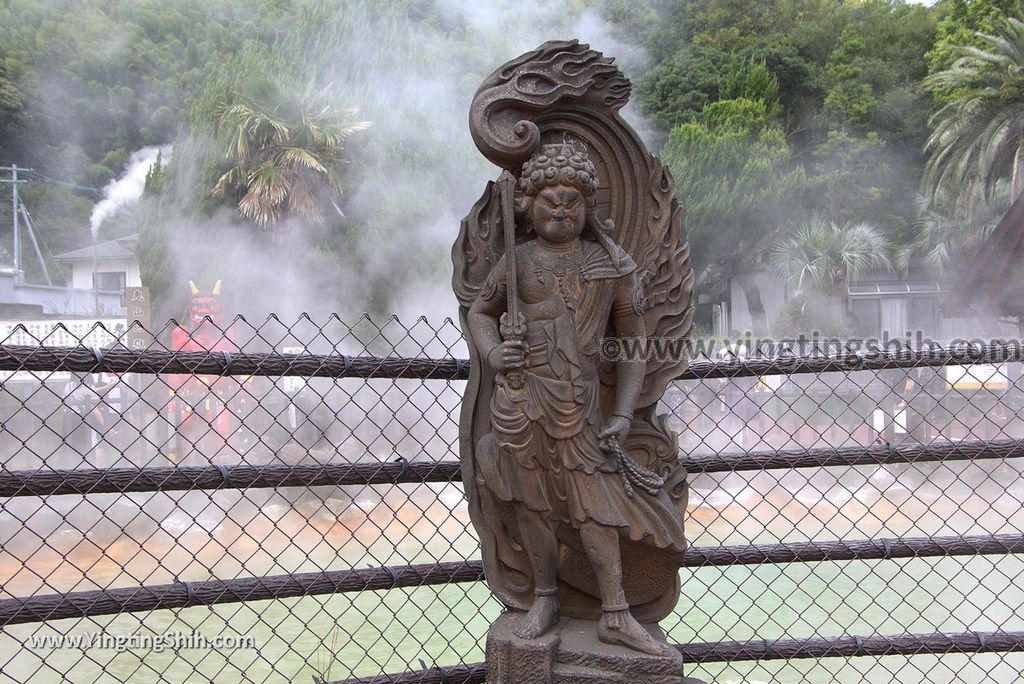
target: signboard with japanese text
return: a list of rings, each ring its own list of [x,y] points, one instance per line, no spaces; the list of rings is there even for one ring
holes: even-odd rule
[[[126,287],[125,292],[125,302],[127,313],[127,321],[128,329],[125,338],[125,345],[132,350],[145,350],[152,342],[152,336],[149,332],[151,319],[150,293],[148,287]]]
[[[116,344],[124,338],[126,333],[126,320],[122,318],[97,318],[81,319],[8,320],[0,320],[0,344],[7,345],[59,347],[73,347],[81,345],[86,347],[104,349]],[[0,384],[12,381],[52,382],[57,381],[65,381],[71,376],[67,373],[56,372],[3,371],[0,374]]]

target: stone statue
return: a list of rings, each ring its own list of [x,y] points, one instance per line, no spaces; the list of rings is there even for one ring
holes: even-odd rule
[[[690,334],[692,273],[671,177],[617,113],[628,98],[630,84],[610,60],[576,41],[552,41],[505,65],[483,82],[474,99],[469,122],[475,143],[487,158],[505,169],[465,218],[453,251],[455,289],[473,364],[461,416],[461,461],[472,521],[479,535],[488,586],[509,609],[492,627],[488,639],[488,682],[579,681],[573,667],[603,670],[605,678],[586,681],[683,681],[680,657],[655,624],[673,610],[679,595],[678,567],[686,547],[682,523],[687,497],[685,474],[677,464],[677,440],[655,410],[668,382],[686,367],[687,359],[625,354],[631,342]]]

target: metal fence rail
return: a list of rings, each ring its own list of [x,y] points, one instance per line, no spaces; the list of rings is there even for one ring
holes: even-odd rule
[[[695,663],[865,657],[905,656],[1019,652],[1024,649],[1024,633],[975,633],[964,634],[912,634],[889,637],[882,636],[803,639],[758,640],[704,644],[696,643],[677,647],[683,655],[684,663]],[[453,684],[479,684],[485,681],[486,669],[482,662],[478,664],[431,668],[419,671],[349,679],[331,684],[404,684],[408,683]]]
[[[311,676],[316,681],[484,681],[480,640],[499,607],[486,591],[461,493],[456,447],[459,382],[469,375],[460,335],[452,323],[301,321],[287,325],[274,317],[257,325],[238,318],[223,328],[217,352],[170,350],[158,340],[142,351],[120,347],[123,331],[93,330],[78,348],[25,343],[26,329],[0,344],[1,496],[0,631],[0,681],[50,680],[58,675],[79,681],[192,680],[273,681]],[[692,489],[688,528],[693,544],[682,563],[683,595],[676,617],[663,623],[694,674],[715,681],[952,681],[1010,681],[1024,673],[1021,577],[1024,426],[1020,345],[997,342],[932,350],[694,361],[664,402],[677,430]],[[71,638],[98,632],[119,637],[165,634],[169,624],[183,631],[256,634],[261,645],[254,649],[175,648],[66,648]]]
[[[254,353],[211,351],[132,350],[125,348],[24,346],[4,344],[0,354],[0,370],[98,372],[176,373],[233,376],[246,375],[378,379],[417,379],[466,380],[469,376],[469,359],[444,359],[356,356],[341,354],[281,353]],[[826,349],[809,356],[784,355],[770,358],[729,356],[718,361],[696,358],[676,380],[696,380],[855,371],[940,367],[952,365],[1018,362],[1024,360],[1024,348],[1019,342],[997,342],[962,344],[918,350],[906,348],[861,352],[839,351],[831,354]]]
[[[480,581],[483,577],[483,567],[479,560],[417,565],[396,565],[374,568],[226,580],[214,580],[39,596],[27,599],[0,599],[0,626],[71,618],[238,602]],[[1005,534],[988,536],[916,538],[794,543],[770,545],[726,546],[687,550],[681,568],[717,566],[937,557],[1024,553],[1024,534]]]
[[[111,468],[87,470],[17,471],[0,472],[0,497],[169,491],[425,483],[460,482],[461,472],[458,461],[412,462],[400,457],[393,462],[357,464],[285,465],[252,466],[241,464],[228,466],[192,467]],[[1016,440],[995,440],[924,446],[899,446],[887,444],[829,449],[785,450],[745,453],[727,453],[679,457],[685,469],[690,474],[802,468],[990,460],[1024,457],[1024,442]]]

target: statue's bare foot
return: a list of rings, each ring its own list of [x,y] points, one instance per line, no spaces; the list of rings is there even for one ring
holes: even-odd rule
[[[671,647],[657,640],[645,629],[640,625],[628,610],[604,611],[598,625],[598,636],[599,640],[606,643],[622,645],[631,649],[658,656],[671,655]]]
[[[559,604],[557,596],[537,596],[529,610],[513,630],[516,636],[525,639],[535,639],[546,633],[559,621]]]

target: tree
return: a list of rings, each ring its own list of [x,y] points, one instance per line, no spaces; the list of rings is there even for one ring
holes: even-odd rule
[[[765,119],[771,120],[776,117],[779,111],[779,83],[775,76],[770,72],[764,60],[751,60],[745,61],[738,61],[734,63],[730,72],[723,80],[719,88],[719,92],[721,100],[730,100],[742,98],[763,103],[765,107]]]
[[[16,131],[20,128],[24,115],[25,96],[18,83],[22,77],[23,67],[19,62],[7,55],[5,50],[0,45],[0,154],[5,153],[10,156],[11,151],[7,148]]]
[[[918,216],[914,224],[915,231],[912,241],[897,250],[895,257],[897,270],[908,273],[912,257],[921,256],[925,264],[939,270],[944,270],[957,263],[959,259],[976,251],[983,243],[1009,209],[1009,188],[1004,180],[999,185],[992,200],[987,202],[977,199],[967,202],[973,209],[970,216],[963,215],[958,198],[941,195],[931,198],[922,195],[917,198]]]
[[[685,208],[684,221],[698,268],[710,266],[724,278],[735,278],[745,292],[755,328],[766,331],[767,321],[756,284],[748,277],[760,252],[758,248],[779,223],[787,205],[796,201],[803,188],[805,180],[802,168],[792,166],[790,150],[780,126],[769,121],[769,112],[778,106],[774,98],[778,86],[768,80],[765,65],[756,62],[734,64],[734,72],[723,81],[730,92],[761,93],[768,101],[743,97],[718,101],[705,106],[699,121],[680,125],[672,130],[662,154],[676,181],[679,198]]]
[[[813,163],[808,185],[813,190],[812,207],[826,214],[830,220],[838,222],[872,213],[881,208],[878,204],[892,186],[888,184],[891,173],[890,162],[881,156],[886,144],[874,131],[862,136],[841,131],[833,130],[828,132],[826,140],[813,148],[811,155]]]
[[[869,224],[849,222],[841,225],[821,216],[812,216],[793,226],[788,234],[771,246],[771,264],[779,274],[795,284],[798,296],[810,287],[833,297],[845,297],[849,281],[868,269],[889,266],[889,242],[882,232]]]
[[[279,79],[262,79],[252,84],[248,93],[238,95],[236,101],[221,107],[218,122],[231,133],[226,154],[232,165],[218,180],[213,191],[216,196],[222,196],[229,191],[235,192],[239,212],[265,230],[289,216],[297,216],[318,224],[324,221],[325,205],[329,205],[340,216],[344,216],[338,204],[341,195],[340,158],[344,143],[351,134],[367,128],[371,123],[349,121],[358,110],[338,108],[327,102],[324,90],[316,91],[308,86],[300,92],[290,89]]]
[[[960,47],[966,45],[976,45],[975,37],[980,33],[991,33],[993,29],[993,22],[1013,11],[1018,0],[947,0],[941,4],[940,10],[946,13],[938,23],[936,40],[926,56],[932,73],[947,68],[957,58]]]
[[[812,215],[790,227],[789,234],[774,243],[770,250],[770,261],[775,271],[795,285],[795,293],[779,323],[781,335],[814,329],[827,334],[842,334],[850,328],[845,304],[850,281],[869,268],[888,267],[889,242],[882,232],[869,224],[849,222],[841,225],[821,216]]]
[[[718,88],[724,74],[728,68],[731,58],[725,51],[715,48],[686,45],[673,57],[658,64],[641,79],[638,85],[639,108],[657,123],[669,130],[678,125],[698,119],[705,105],[718,99]]]
[[[1024,51],[1024,24],[1019,17],[1004,17],[993,22],[993,33],[976,33],[975,38],[981,46],[961,45],[957,50],[959,57],[950,67],[929,76],[922,85],[930,91],[952,93],[948,102],[935,113],[930,121],[933,130],[925,148],[928,156],[922,185],[930,198],[944,192],[968,201],[979,187],[987,199],[1000,179],[1009,176],[1011,199],[1018,197],[1024,182]]]
[[[847,27],[839,38],[839,45],[831,54],[826,67],[826,75],[830,88],[824,100],[824,107],[826,112],[837,118],[840,126],[848,122],[854,127],[862,129],[866,127],[878,104],[871,85],[862,81],[862,69],[856,64],[856,60],[866,47],[865,43],[855,31]]]

